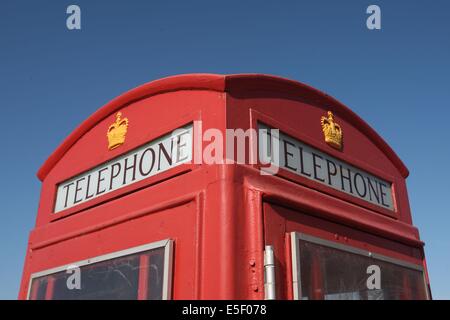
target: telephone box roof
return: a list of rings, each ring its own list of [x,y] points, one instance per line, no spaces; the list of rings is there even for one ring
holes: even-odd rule
[[[147,97],[163,93],[181,90],[208,90],[228,93],[235,96],[256,95],[268,92],[284,95],[297,96],[308,96],[312,98],[318,103],[331,105],[339,112],[340,116],[345,118],[352,123],[374,143],[387,157],[395,166],[401,175],[406,178],[409,173],[407,168],[388,144],[363,120],[355,113],[336,99],[314,88],[303,83],[276,76],[261,74],[234,74],[230,75],[200,74],[188,74],[172,76],[152,81],[134,88],[113,99],[95,112],[78,126],[56,149],[43,164],[37,173],[38,178],[43,181],[56,164],[78,139],[93,127],[105,118],[128,104]]]

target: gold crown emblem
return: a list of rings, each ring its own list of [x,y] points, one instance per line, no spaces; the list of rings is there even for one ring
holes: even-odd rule
[[[123,113],[119,112],[116,115],[116,119],[114,123],[110,125],[107,132],[107,136],[109,144],[108,146],[109,150],[115,149],[124,143],[126,134],[127,133],[128,123],[128,119],[126,118],[121,119],[122,114]]]
[[[325,142],[334,148],[340,150],[342,149],[343,132],[341,126],[334,121],[334,116],[332,112],[328,110],[328,117],[322,116],[321,119],[321,124],[325,139]]]

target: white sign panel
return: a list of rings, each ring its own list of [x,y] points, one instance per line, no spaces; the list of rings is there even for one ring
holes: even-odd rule
[[[54,212],[57,213],[105,194],[124,187],[175,167],[192,160],[192,154],[193,132],[192,125],[189,125],[144,145],[97,167],[59,184],[57,188],[57,192]]]
[[[333,157],[281,132],[275,134],[275,131],[264,125],[259,124],[259,156],[264,162],[271,163],[279,167],[299,175],[373,204],[390,210],[394,211],[392,184],[366,172]],[[278,157],[276,154],[276,149],[278,149]],[[273,130],[274,134],[270,134]]]

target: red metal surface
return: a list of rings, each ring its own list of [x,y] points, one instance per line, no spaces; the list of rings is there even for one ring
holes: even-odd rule
[[[263,247],[269,241],[276,245],[276,254],[281,260],[281,273],[277,276],[281,298],[292,298],[289,259],[286,232],[302,230],[328,238],[336,232],[346,234],[355,247],[372,247],[376,252],[426,266],[418,231],[412,224],[405,180],[409,172],[399,158],[377,133],[352,111],[334,99],[309,86],[294,81],[266,75],[219,75],[199,74],[171,77],[151,82],[129,91],[108,103],[85,121],[60,145],[39,170],[38,175],[43,184],[35,228],[31,232],[19,295],[21,299],[27,298],[30,275],[36,272],[144,244],[170,238],[175,241],[172,297],[176,299],[260,299],[264,298],[263,267]],[[224,133],[227,128],[255,129],[258,119],[274,126],[322,151],[393,183],[396,211],[389,211],[283,170],[275,176],[261,176],[257,165],[185,164],[55,214],[53,210],[57,184],[195,120],[202,120],[202,131],[215,127]],[[332,149],[324,142],[319,118],[331,109],[344,130],[345,142],[343,152]],[[111,151],[107,149],[106,131],[119,109],[130,121],[125,144]],[[276,217],[280,224],[274,224],[267,216]],[[199,145],[194,142],[194,152],[201,152]],[[145,298],[142,290],[139,298]]]

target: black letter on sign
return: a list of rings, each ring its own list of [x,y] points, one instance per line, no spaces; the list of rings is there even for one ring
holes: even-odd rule
[[[351,173],[350,169],[347,169],[348,175],[349,176],[345,176],[343,173],[343,169],[342,165],[339,165],[340,169],[341,183],[341,188],[344,192],[345,190],[344,179],[348,181],[349,182],[350,190],[350,191],[348,192],[353,193],[352,183],[351,178]]]
[[[287,146],[288,145],[292,146],[290,147],[295,147],[295,145],[288,141],[284,140],[283,139],[284,147],[284,157],[285,167],[286,167],[291,170],[295,171],[298,169],[294,167],[291,167],[288,163],[288,154],[291,158],[293,155],[293,154],[289,152],[288,153]]]
[[[127,165],[129,158],[125,158],[124,170],[123,181],[122,185],[125,185],[126,181],[126,177],[127,173],[128,170],[132,169],[132,177],[131,182],[135,180],[136,166],[137,154],[134,154],[133,158],[133,162],[131,166],[127,166]]]
[[[76,181],[76,185],[74,199],[74,204],[81,202],[83,200],[82,198],[78,200],[77,198],[78,192],[82,190],[82,188],[79,188],[79,182],[83,181],[86,178],[84,177],[82,178],[81,178]]]
[[[89,190],[91,177],[91,174],[89,174],[87,178],[86,194],[85,198],[86,200],[91,198],[95,195],[92,193],[93,194],[89,194]]]
[[[146,148],[148,149],[144,150],[141,156],[139,164],[139,170],[141,175],[145,177],[146,176],[151,172],[154,166],[155,160],[155,151],[151,148]],[[148,171],[146,172],[144,172],[143,165],[145,155],[149,150],[151,153],[151,165]]]
[[[113,179],[117,177],[120,173],[121,169],[121,165],[118,161],[117,163],[114,163],[111,167],[111,172],[110,181],[109,190],[113,189],[112,188],[113,183]],[[117,167],[118,168],[117,172],[115,172],[115,168]]]
[[[331,176],[336,176],[337,172],[337,169],[335,163],[330,160],[326,159],[327,163],[328,181],[328,184],[331,185],[332,185],[331,178]],[[333,167],[333,172],[331,171],[331,167],[330,165],[334,166]]]
[[[104,193],[106,190],[106,188],[102,190],[100,190],[100,183],[104,181],[105,179],[105,177],[101,177],[101,176],[103,172],[108,170],[108,167],[106,167],[98,171],[98,177],[97,186],[97,190],[96,195],[98,195]]]
[[[314,153],[312,153],[313,159],[314,175],[314,179],[318,180],[322,182],[325,182],[325,179],[321,178],[317,175],[317,168],[321,169],[321,165],[317,163],[317,158],[324,159],[321,156]]]
[[[181,138],[186,135],[189,135],[189,132],[185,132],[181,134],[177,137],[177,157],[176,162],[178,163],[188,158],[188,154],[187,153],[184,157],[180,157],[180,154],[183,146],[184,148],[187,144],[185,140],[185,142],[181,144]],[[189,152],[191,152],[190,150]]]
[[[363,177],[360,173],[355,173],[354,178],[354,183],[356,191],[360,197],[364,198],[366,196],[367,192],[367,190],[364,178]],[[362,193],[361,193],[358,187],[357,178],[358,176],[362,182],[364,189],[363,188],[364,192]]]
[[[375,182],[375,189],[370,178],[368,176],[367,178],[368,183],[369,189],[368,187],[369,193],[369,198],[372,202],[372,192],[373,192],[376,199],[376,201],[379,205],[380,202],[380,199],[378,186],[378,182],[376,180]]]
[[[67,206],[68,196],[70,187],[69,189],[69,187],[74,184],[74,182],[70,182],[72,183],[66,185],[66,186],[63,187],[63,189],[66,189],[65,203],[64,207],[66,208]]]
[[[300,170],[301,168],[301,174],[305,175],[309,177],[311,177],[311,174],[307,172],[305,172],[304,167],[303,149],[302,147],[299,147],[300,157],[300,163],[301,165]]]
[[[384,201],[387,194],[383,189],[387,187],[385,183],[380,182],[380,186],[381,194],[382,205],[389,208],[389,205]]]
[[[173,139],[171,139],[170,156],[169,154],[165,148],[162,142],[158,144],[159,148],[159,153],[158,158],[159,156],[158,171],[159,171],[161,167],[161,151],[162,151],[164,155],[170,166],[172,165],[172,160],[171,155],[172,157],[173,143]]]

